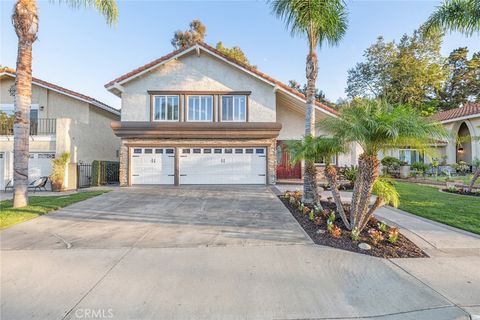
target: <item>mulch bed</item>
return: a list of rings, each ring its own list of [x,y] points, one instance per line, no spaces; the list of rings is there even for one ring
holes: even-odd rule
[[[443,192],[446,192],[460,195],[473,196],[480,197],[480,192],[469,192],[466,190],[457,189],[457,190],[442,189]]]
[[[351,232],[346,229],[340,217],[337,216],[334,225],[340,227],[342,231],[341,237],[337,238],[332,237],[327,230],[327,218],[321,218],[321,224],[317,225],[312,221],[310,221],[309,216],[302,213],[286,199],[281,195],[279,198],[310,237],[315,244],[328,246],[345,250],[383,258],[414,258],[429,257],[426,253],[400,233],[399,233],[397,242],[394,245],[386,240],[382,241],[375,245],[368,234],[368,229],[377,227],[377,223],[376,219],[372,219],[360,235],[359,241],[353,241],[351,238]],[[335,210],[335,203],[321,201],[323,208],[331,210]],[[371,250],[362,250],[357,245],[362,242],[367,243],[371,246]],[[317,230],[323,230],[323,233],[318,233]]]

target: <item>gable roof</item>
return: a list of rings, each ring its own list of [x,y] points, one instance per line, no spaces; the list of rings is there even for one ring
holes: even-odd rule
[[[32,77],[32,83],[39,86],[46,88],[82,101],[93,105],[104,110],[114,114],[118,116],[120,115],[120,111],[112,107],[93,98],[71,90],[65,88],[48,82],[34,77]],[[5,67],[0,68],[0,77],[6,75],[15,78],[16,76],[16,70],[11,68]]]
[[[471,103],[461,107],[457,108],[437,113],[430,117],[433,121],[446,122],[454,121],[457,119],[463,118],[471,116],[480,116],[480,103]]]
[[[306,99],[305,95],[283,83],[275,79],[253,67],[238,61],[226,55],[214,48],[202,42],[200,42],[176,50],[164,56],[150,62],[119,77],[109,82],[104,86],[109,90],[114,89],[115,85],[120,85],[133,79],[165,63],[181,56],[191,51],[201,49],[219,58],[261,80],[266,82],[284,92],[295,97],[306,103]],[[320,102],[316,101],[315,103],[317,107],[326,113],[337,117],[338,112],[332,108]]]

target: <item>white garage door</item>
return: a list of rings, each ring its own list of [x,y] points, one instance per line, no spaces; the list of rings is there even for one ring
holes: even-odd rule
[[[131,184],[174,184],[175,149],[171,148],[133,148],[131,154]]]
[[[44,176],[50,176],[52,173],[52,166],[51,162],[55,157],[55,153],[30,153],[29,156],[29,182]]]
[[[266,148],[181,148],[180,153],[179,167],[180,175],[180,184],[266,184]]]

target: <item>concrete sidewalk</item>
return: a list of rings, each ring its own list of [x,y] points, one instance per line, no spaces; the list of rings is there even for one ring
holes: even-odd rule
[[[296,222],[277,198],[268,189],[197,187],[159,188],[122,188],[18,225],[0,232],[1,319],[83,319],[87,318],[132,319],[380,319],[388,320],[413,319],[449,320],[454,319],[469,319],[480,312],[480,260],[478,238],[385,208],[378,212],[402,227],[402,232],[418,236],[419,245],[424,245],[433,258],[387,260],[315,245],[307,239]]]

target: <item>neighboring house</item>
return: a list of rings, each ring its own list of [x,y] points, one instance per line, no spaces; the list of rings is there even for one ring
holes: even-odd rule
[[[442,123],[446,130],[450,133],[451,137],[447,142],[438,142],[432,145],[431,155],[427,156],[418,150],[405,148],[406,149],[395,149],[387,151],[387,155],[393,156],[409,164],[416,162],[421,162],[430,163],[432,158],[436,158],[449,164],[457,163],[464,160],[467,164],[471,164],[476,158],[480,159],[480,103],[471,103],[461,107],[441,112],[433,115],[430,119]]]
[[[202,42],[173,52],[126,74],[104,85],[108,90],[121,98],[121,121],[111,124],[115,134],[122,139],[120,158],[120,185],[151,184],[270,184],[276,183],[277,175],[283,178],[301,179],[301,167],[291,166],[285,151],[281,148],[282,141],[300,139],[304,134],[305,112],[305,96],[293,89],[254,68],[242,64],[224,55],[215,49]],[[320,103],[316,103],[316,120],[337,115],[336,111]],[[350,154],[338,156],[338,164],[343,165],[356,164],[357,150],[353,150]]]
[[[29,180],[31,181],[41,176],[49,176],[52,172],[51,161],[54,157],[66,152],[71,153],[70,164],[90,163],[94,160],[109,160],[118,161],[118,154],[120,146],[120,139],[113,134],[110,126],[112,121],[120,120],[120,111],[113,108],[92,98],[33,77],[32,82],[32,101],[30,117],[30,141]],[[0,189],[4,188],[6,183],[13,178],[13,123],[7,119],[13,115],[14,107],[14,92],[15,70],[3,67],[0,71],[0,109],[2,120],[0,127]],[[65,186],[69,188],[76,188],[76,170],[74,165],[70,165],[66,177]]]

